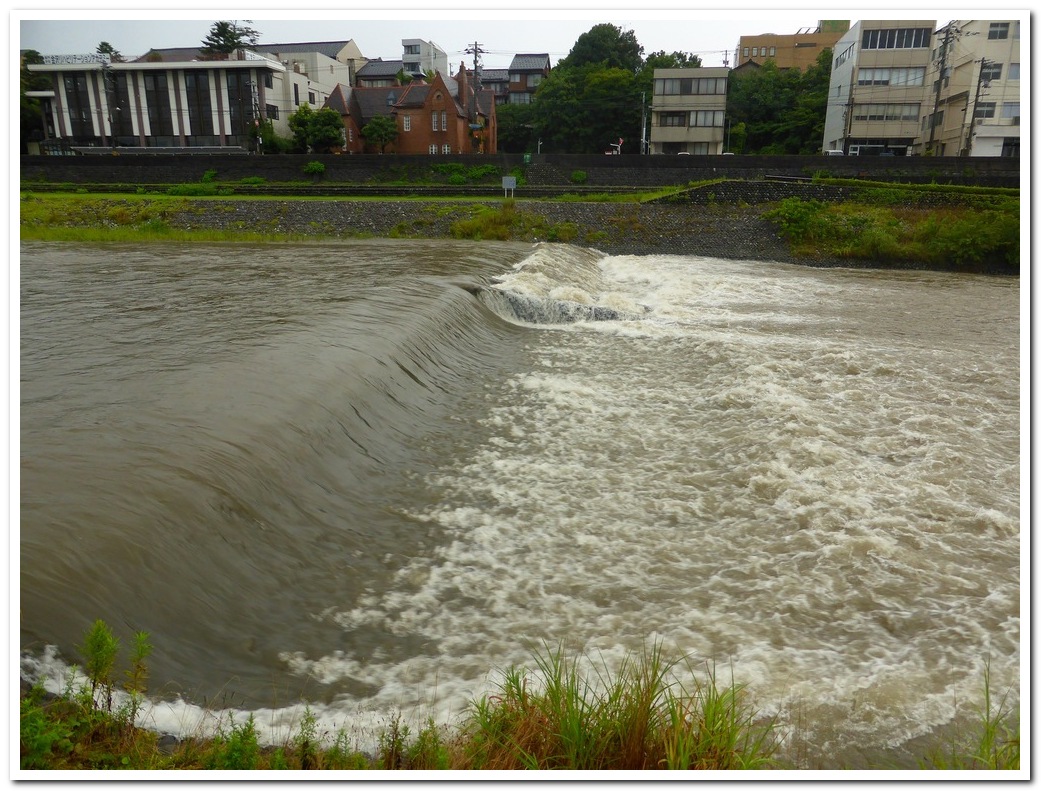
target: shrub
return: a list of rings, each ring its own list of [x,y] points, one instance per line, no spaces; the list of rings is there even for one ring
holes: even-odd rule
[[[95,621],[85,637],[84,644],[81,650],[85,657],[85,667],[91,683],[92,698],[100,687],[106,699],[106,707],[110,712],[112,699],[112,684],[111,675],[119,648],[119,642],[105,622],[99,619]]]
[[[586,171],[580,170],[576,170],[571,173],[570,177],[570,181],[575,184],[582,184],[586,183],[587,179],[587,175]]]
[[[316,180],[324,176],[326,169],[325,165],[322,161],[313,160],[304,165],[303,170],[304,174],[312,176]]]
[[[245,177],[240,180],[240,183],[246,185],[260,185],[265,183],[266,179],[261,176],[248,176],[250,177]]]
[[[203,175],[200,179],[202,183],[211,183],[216,180],[217,172],[215,169],[207,169]]]

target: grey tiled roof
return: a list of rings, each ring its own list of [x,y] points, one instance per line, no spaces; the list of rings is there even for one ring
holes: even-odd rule
[[[349,113],[349,102],[350,88],[342,84],[338,84],[330,94],[325,103],[325,107],[331,108],[340,114],[341,116]]]
[[[483,69],[481,73],[481,79],[482,83],[493,82],[509,82],[509,69]]]
[[[201,52],[201,48],[197,47],[189,48],[175,48],[151,49],[143,55],[131,62],[155,62],[157,58],[163,62],[190,62],[203,59]]]
[[[549,54],[518,54],[514,56],[509,69],[510,72],[523,71],[540,71],[549,66]]]
[[[358,70],[357,77],[364,78],[392,77],[402,70],[404,65],[402,60],[369,60],[363,67]]]
[[[282,53],[316,52],[324,55],[332,59],[336,59],[337,55],[351,40],[338,41],[314,42],[264,44],[258,45],[256,49],[261,52]]]
[[[350,99],[352,111],[352,115],[356,116],[359,125],[363,126],[374,117],[381,116],[389,116],[393,105],[401,97],[403,89],[400,85],[391,87],[357,87],[352,90]],[[391,101],[388,105],[388,97]]]

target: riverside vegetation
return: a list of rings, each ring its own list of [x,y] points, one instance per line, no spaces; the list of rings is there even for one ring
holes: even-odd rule
[[[306,197],[306,184],[291,198],[247,194],[258,185],[254,177],[239,183],[219,182],[211,170],[198,183],[168,186],[161,191],[139,187],[124,194],[96,194],[70,185],[67,192],[22,192],[19,229],[23,240],[74,241],[294,241],[381,236],[400,238],[442,237],[474,240],[549,241],[596,247],[609,252],[688,252],[680,248],[690,240],[705,238],[715,220],[733,213],[733,221],[761,220],[787,243],[792,262],[911,267],[1018,273],[1020,260],[1020,203],[1018,190],[944,185],[888,184],[814,177],[814,183],[852,188],[849,199],[830,202],[792,197],[759,208],[718,204],[710,193],[708,205],[672,207],[667,217],[657,215],[652,201],[703,185],[693,184],[655,192],[566,194],[550,199],[488,201],[487,197],[380,199]],[[488,173],[458,166],[438,177],[458,185],[487,181]],[[390,223],[371,221],[366,215],[394,204],[413,207]],[[342,212],[322,213],[314,203],[365,206],[346,221]],[[285,204],[315,205],[315,218],[286,218]],[[610,204],[594,216],[577,217],[567,206]],[[256,207],[248,218],[233,220],[232,198],[238,204]],[[763,259],[776,258],[777,243],[769,241]],[[581,183],[583,174],[576,171],[571,180]]]
[[[452,727],[429,720],[413,734],[399,713],[379,735],[374,754],[360,751],[350,733],[320,734],[315,716],[308,707],[296,728],[278,745],[260,745],[254,716],[220,723],[213,737],[180,739],[174,747],[161,749],[159,734],[135,725],[146,690],[148,657],[152,649],[147,633],[135,634],[131,660],[118,697],[114,670],[120,644],[106,623],[98,619],[88,630],[81,649],[87,679],[77,686],[74,667],[61,694],[49,696],[38,683],[22,693],[20,704],[20,769],[251,770],[725,770],[796,769],[777,758],[781,737],[775,722],[751,708],[742,684],[720,684],[712,667],[700,681],[688,659],[670,660],[657,643],[629,657],[612,673],[560,648],[545,647],[534,654],[535,672],[511,666],[504,671],[496,693],[472,701],[461,723]],[[984,673],[984,700],[971,733],[937,747],[920,761],[920,769],[959,770],[1019,769],[1019,720],[1005,698],[992,701],[989,674]]]

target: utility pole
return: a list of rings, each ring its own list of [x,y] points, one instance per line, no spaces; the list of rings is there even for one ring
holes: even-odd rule
[[[938,72],[934,94],[934,106],[930,121],[930,130],[929,139],[926,149],[927,153],[932,153],[934,144],[936,127],[936,117],[938,112],[940,96],[946,71],[953,25],[949,23],[946,28],[943,42],[940,48],[940,56]]]
[[[641,154],[647,154],[647,141],[646,130],[647,126],[646,103],[646,96],[645,92],[641,92],[641,145],[640,150]]]
[[[471,106],[470,122],[476,122],[476,96],[480,89],[480,65],[479,56],[486,53],[475,40],[473,46],[463,50],[467,54],[473,54],[474,60],[474,77],[473,96]]]
[[[982,90],[989,87],[989,81],[984,80],[984,73],[987,67],[993,63],[982,57],[980,60],[980,69],[971,114],[967,112],[968,120],[968,130],[966,136],[964,151],[964,156],[970,156],[971,152],[973,132],[976,124],[975,114],[977,109]]]

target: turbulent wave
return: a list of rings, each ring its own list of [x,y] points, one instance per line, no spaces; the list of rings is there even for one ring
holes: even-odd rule
[[[323,730],[377,726],[396,710],[449,721],[506,665],[528,661],[533,644],[563,640],[614,662],[649,638],[734,671],[763,710],[802,727],[800,749],[819,748],[822,760],[845,764],[951,723],[957,703],[976,700],[982,662],[989,662],[996,689],[1014,685],[1019,659],[1017,326],[1014,291],[1004,282],[937,274],[822,271],[683,257],[609,256],[565,246],[483,248],[406,242],[267,250],[264,264],[222,248],[186,248],[173,254],[43,247],[23,261],[21,613],[24,674],[58,688],[92,619],[152,633],[154,694],[145,724],[184,734],[213,725],[214,711],[254,711],[263,737],[277,744],[308,701]]]

